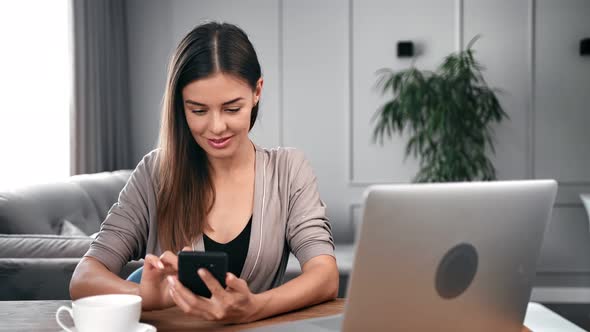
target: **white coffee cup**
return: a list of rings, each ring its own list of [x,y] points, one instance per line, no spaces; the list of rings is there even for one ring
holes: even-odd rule
[[[106,331],[117,332],[127,332],[137,330],[141,313],[141,297],[136,295],[118,294],[108,294],[81,298],[72,302],[72,308],[65,306],[61,306],[56,313],[56,322],[66,331],[73,332],[72,327],[66,327],[60,320],[59,316],[61,312],[67,311],[73,319],[75,326],[77,332],[102,332]]]

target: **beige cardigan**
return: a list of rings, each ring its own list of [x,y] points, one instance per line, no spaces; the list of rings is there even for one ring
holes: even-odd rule
[[[334,246],[330,224],[326,216],[326,205],[320,200],[316,179],[308,162],[301,151],[291,148],[264,149],[256,146],[254,203],[249,247],[240,278],[245,279],[253,292],[258,293],[280,285],[284,275],[290,251],[297,257],[301,266],[310,259],[319,255],[334,255]],[[157,237],[157,213],[156,213],[158,150],[154,150],[145,156],[135,169],[103,223],[97,237],[85,255],[98,259],[112,272],[118,273],[128,261],[144,258],[147,253],[160,255],[161,251]],[[205,250],[201,233],[193,245],[196,250]]]

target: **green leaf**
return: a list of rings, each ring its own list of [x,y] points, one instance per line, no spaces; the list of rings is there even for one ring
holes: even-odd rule
[[[494,129],[497,124],[509,118],[496,96],[501,90],[489,87],[483,76],[484,66],[476,60],[473,46],[480,36],[476,35],[468,44],[465,50],[447,55],[435,72],[421,71],[412,65],[407,70],[397,71],[387,68],[377,70],[378,79],[376,85],[382,95],[391,95],[390,99],[379,108],[371,120],[374,124],[373,141],[383,144],[385,138],[391,139],[396,131],[400,136],[405,130],[410,134],[404,152],[404,159],[411,155],[419,160],[420,169],[412,181],[425,182],[487,180],[495,179],[495,170],[486,153],[495,153],[494,142]]]

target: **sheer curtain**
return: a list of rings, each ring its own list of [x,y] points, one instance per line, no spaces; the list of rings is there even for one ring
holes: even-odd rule
[[[128,77],[128,60],[126,22],[126,2],[118,0],[72,0],[73,20],[74,87],[71,136],[72,160],[71,166],[73,174],[101,172],[127,168],[132,168],[130,150],[130,121]]]

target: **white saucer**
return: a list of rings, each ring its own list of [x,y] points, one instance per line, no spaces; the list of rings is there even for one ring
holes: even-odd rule
[[[149,324],[143,323],[140,322],[134,330],[128,332],[155,332],[158,330],[154,326]],[[79,331],[75,328],[77,327],[73,327],[69,329],[72,331],[75,332]]]

